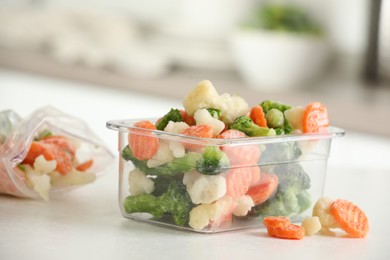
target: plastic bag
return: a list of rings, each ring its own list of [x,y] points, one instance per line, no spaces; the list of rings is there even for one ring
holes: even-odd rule
[[[13,195],[20,197],[49,199],[49,194],[66,192],[82,185],[93,182],[108,167],[113,163],[114,156],[105,145],[82,120],[64,113],[53,107],[48,106],[37,110],[23,119],[11,110],[0,112],[0,193]]]

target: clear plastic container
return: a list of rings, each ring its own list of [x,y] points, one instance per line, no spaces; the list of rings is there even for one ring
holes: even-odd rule
[[[327,165],[332,139],[344,135],[344,130],[330,126],[328,133],[283,135],[272,137],[258,137],[230,139],[200,138],[154,130],[141,129],[133,126],[138,120],[115,120],[106,122],[108,128],[118,131],[119,165],[119,202],[122,215],[127,218],[155,223],[186,230],[207,233],[235,230],[262,226],[262,218],[271,215],[281,215],[289,217],[293,221],[299,221],[310,215],[315,201],[323,195]],[[157,142],[159,146],[158,155],[149,160],[136,157],[131,147],[140,146],[147,150]],[[210,160],[210,154],[220,154],[219,160]],[[154,122],[154,119],[142,119]],[[150,144],[144,145],[152,140]]]

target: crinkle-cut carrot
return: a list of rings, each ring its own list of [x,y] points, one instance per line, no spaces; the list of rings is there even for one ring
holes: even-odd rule
[[[267,127],[267,121],[265,115],[261,106],[259,105],[255,105],[257,106],[253,106],[250,111],[250,117],[255,124],[261,127]]]
[[[303,132],[306,133],[320,133],[325,132],[328,130],[329,124],[329,118],[328,114],[327,109],[322,103],[318,102],[313,102],[308,104],[305,108],[303,115],[302,123],[303,125]]]
[[[251,167],[242,167],[238,168],[233,168],[228,171],[225,176],[226,180],[226,194],[236,199],[246,194],[248,190],[252,183],[252,174]]]
[[[190,126],[191,126],[195,125],[195,121],[194,117],[190,115],[184,110],[179,110],[184,122],[188,124]]]
[[[251,186],[246,194],[250,196],[254,202],[255,206],[262,203],[269,199],[274,192],[275,192],[278,185],[278,179],[276,175],[267,173],[262,173],[261,176],[259,183],[253,186]]]
[[[282,216],[270,216],[263,219],[263,223],[266,227],[269,235],[275,237],[287,239],[295,239],[299,240],[303,238],[305,234],[305,231],[303,227],[298,225],[292,224],[289,219],[289,218]]]
[[[292,224],[289,225],[285,227],[274,227],[276,228],[271,227],[267,228],[268,234],[271,236],[279,238],[288,239],[293,239],[300,240],[305,236],[305,232],[303,227],[298,225]]]
[[[225,145],[221,147],[221,150],[225,152],[229,159],[229,161],[232,166],[245,166],[256,165],[261,153],[259,146],[255,145],[249,145],[231,146]],[[246,137],[245,133],[234,129],[230,129],[221,133],[218,137],[219,138],[225,139],[242,138]]]
[[[156,126],[149,121],[143,120],[145,121],[140,121],[134,124],[135,127],[141,128],[148,129],[148,130],[134,129],[128,135],[128,139],[129,145],[133,153],[133,156],[140,160],[150,159],[154,156],[158,149],[159,145],[159,139],[152,133],[149,130],[156,130]]]
[[[268,216],[263,219],[263,223],[267,228],[270,227],[274,228],[279,227],[286,227],[291,224],[290,219],[284,216]]]
[[[340,226],[350,237],[355,238],[361,238],[366,236],[368,232],[369,228],[368,218],[364,212],[356,205],[349,201],[342,199],[337,199],[332,203],[331,208],[331,213],[337,222]]]
[[[64,136],[56,135],[53,135],[42,138],[40,141],[41,141],[45,143],[53,144],[59,147],[65,151],[70,153],[72,156],[73,157],[75,156],[77,147],[76,146],[74,143],[70,142],[70,140]]]
[[[85,171],[89,169],[93,164],[93,160],[91,159],[89,160],[88,160],[76,166],[76,170],[81,171]]]
[[[192,136],[200,138],[213,138],[213,130],[211,126],[209,125],[193,125],[183,130],[182,134],[190,136]],[[186,149],[194,151],[201,151],[203,147],[203,145],[188,143],[190,142],[184,142],[183,144]]]

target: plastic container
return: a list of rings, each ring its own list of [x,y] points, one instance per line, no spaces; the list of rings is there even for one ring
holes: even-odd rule
[[[290,217],[292,221],[299,221],[311,214],[314,202],[323,195],[327,165],[332,139],[344,135],[344,130],[330,126],[328,133],[314,134],[299,134],[270,137],[239,138],[235,139],[199,138],[153,130],[140,129],[132,125],[141,119],[136,120],[115,120],[106,122],[108,128],[118,131],[119,165],[119,203],[122,214],[126,218],[145,221],[196,232],[209,233],[242,229],[262,226],[262,219],[268,215],[282,215]],[[130,144],[141,138],[158,140],[159,146],[185,147],[185,154],[179,158],[145,160],[137,159],[132,152]],[[229,160],[216,165],[205,164],[205,151],[223,151],[223,157]],[[258,204],[254,206],[247,202],[248,196]],[[154,122],[154,119],[142,119]]]
[[[94,133],[83,120],[64,113],[51,106],[47,106],[36,110],[23,119],[13,111],[9,110],[0,112],[0,194],[5,194],[27,198],[48,200],[51,195],[64,193],[88,183],[91,183],[109,167],[114,161],[114,157],[107,147]],[[45,143],[38,147],[45,147],[50,150],[50,155],[44,155],[45,160],[57,163],[48,165],[41,160],[38,168],[36,159],[26,163],[26,157],[29,153],[32,144]],[[67,157],[68,168],[60,171],[58,167],[58,160]],[[36,156],[45,154],[42,149]],[[84,163],[88,163],[88,166],[80,166]],[[48,158],[54,154],[54,158]]]

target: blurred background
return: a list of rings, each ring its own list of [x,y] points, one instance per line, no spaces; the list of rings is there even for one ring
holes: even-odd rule
[[[107,88],[134,91],[149,95],[180,100],[202,79],[210,79],[219,92],[240,93],[251,105],[266,99],[274,99],[295,105],[304,105],[314,100],[324,102],[329,108],[333,124],[348,129],[390,136],[390,0],[296,0],[274,1],[252,0],[161,0],[84,0],[0,0],[0,69],[22,72],[92,84]],[[5,97],[7,86],[0,86],[0,100]]]

